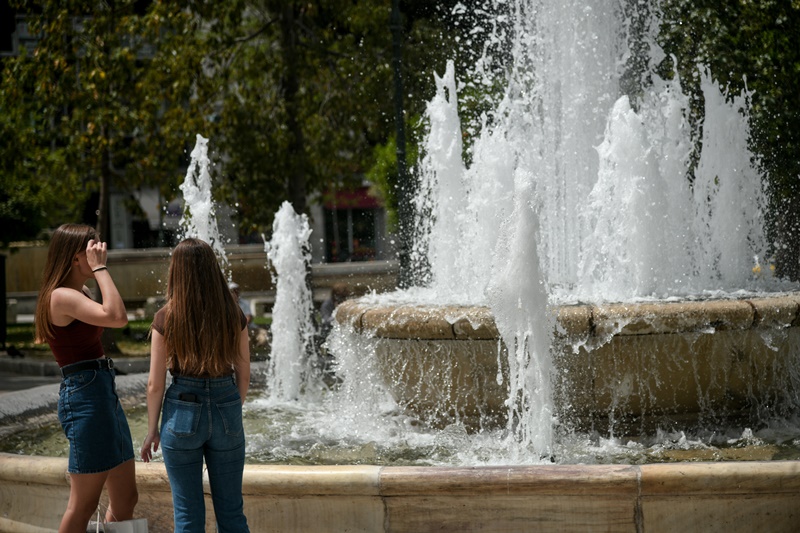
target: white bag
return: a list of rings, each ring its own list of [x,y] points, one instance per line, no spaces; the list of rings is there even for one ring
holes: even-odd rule
[[[87,527],[87,533],[148,533],[148,526],[147,519],[143,518],[114,522],[105,522],[101,517],[99,508],[98,511],[98,521],[90,521]]]
[[[148,533],[148,526],[147,519],[143,518],[134,519],[117,522],[107,522],[103,525],[104,529],[104,533]]]

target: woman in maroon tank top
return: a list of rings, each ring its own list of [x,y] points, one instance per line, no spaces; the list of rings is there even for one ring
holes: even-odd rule
[[[127,311],[106,265],[107,245],[97,239],[94,229],[86,225],[64,224],[55,230],[51,239],[35,316],[36,342],[49,344],[60,367],[63,378],[59,394],[58,416],[70,444],[69,470],[70,480],[70,497],[58,532],[84,532],[96,508],[105,485],[110,499],[105,521],[131,520],[138,496],[130,430],[115,389],[113,362],[105,357],[100,339],[104,327],[121,327],[127,324]],[[93,300],[85,284],[90,278],[95,280],[102,296],[102,304]]]

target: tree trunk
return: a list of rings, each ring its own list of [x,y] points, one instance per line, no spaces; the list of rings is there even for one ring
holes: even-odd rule
[[[307,167],[304,136],[298,117],[299,106],[297,102],[297,95],[299,86],[297,64],[297,36],[295,22],[294,6],[292,2],[286,2],[281,9],[281,41],[283,57],[285,65],[285,75],[283,81],[283,91],[289,140],[287,159],[289,172],[288,181],[288,195],[291,203],[297,213],[304,213],[306,209],[306,171]]]
[[[396,201],[398,220],[398,246],[397,253],[399,265],[399,278],[398,283],[400,288],[408,288],[414,285],[416,280],[412,270],[411,253],[414,209],[412,203],[412,199],[416,192],[416,186],[408,172],[406,159],[405,116],[404,109],[402,67],[402,21],[399,6],[399,0],[393,0],[390,18],[390,27],[392,35],[392,50],[394,82],[394,98],[396,137],[397,180],[393,187],[396,192]]]
[[[100,240],[110,243],[111,241],[109,217],[109,195],[111,179],[111,170],[109,149],[105,148],[102,152],[100,174],[100,187],[98,205],[98,217],[96,230]],[[101,342],[104,348],[104,352],[107,356],[121,353],[114,339],[113,331],[109,328],[104,328],[101,338]],[[98,288],[97,293],[98,302],[102,303],[102,296]],[[103,135],[107,135],[104,127],[101,131]]]
[[[99,195],[97,211],[98,216],[96,230],[99,236],[102,241],[110,242],[109,205],[110,173],[109,157],[108,150],[103,150],[100,172],[100,180]]]

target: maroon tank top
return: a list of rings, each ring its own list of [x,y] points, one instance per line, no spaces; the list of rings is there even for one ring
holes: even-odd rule
[[[87,360],[97,359],[104,356],[101,338],[104,327],[87,324],[76,319],[67,326],[60,327],[53,324],[54,338],[47,340],[59,367]]]

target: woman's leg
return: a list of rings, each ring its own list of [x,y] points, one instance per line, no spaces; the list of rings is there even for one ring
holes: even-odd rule
[[[174,511],[174,532],[179,533],[205,533],[206,514],[203,487],[203,446],[210,431],[207,408],[202,402],[199,391],[193,393],[192,401],[180,399],[180,393],[190,389],[179,389],[173,384],[165,395],[162,415],[161,440],[161,448],[172,491]]]
[[[206,446],[205,455],[214,510],[219,533],[244,533],[249,531],[246,518],[243,511],[242,483],[245,460],[245,437],[242,424],[242,407],[238,391],[233,388],[227,396],[221,395],[221,401],[212,400],[211,408],[212,416],[212,436]]]
[[[135,461],[132,459],[121,464],[108,472],[108,477],[106,481],[106,486],[109,498],[109,506],[106,513],[106,521],[108,522],[128,520],[132,518],[135,506],[138,501],[138,493],[136,485],[135,472]]]
[[[172,493],[174,512],[174,533],[205,533],[205,502],[203,488],[203,449],[183,450],[166,447],[162,439],[162,451]]]
[[[242,485],[245,450],[244,441],[241,446],[231,450],[220,450],[206,449],[206,456],[209,481],[217,526],[219,533],[244,533],[249,531],[246,518],[243,511]]]
[[[85,533],[88,523],[93,515],[97,510],[99,501],[104,484],[110,472],[91,474],[70,474],[70,494],[68,503],[59,528],[59,533]]]

